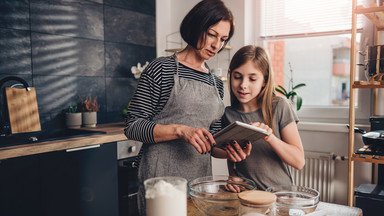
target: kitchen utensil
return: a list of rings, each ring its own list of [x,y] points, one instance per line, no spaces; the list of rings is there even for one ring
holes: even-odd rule
[[[370,77],[376,74],[377,73],[383,73],[384,71],[384,45],[376,45],[374,46],[368,46],[367,49],[367,64],[368,74]]]
[[[281,186],[271,187],[266,190],[275,194],[277,198],[275,204],[276,207],[275,210],[277,216],[286,215],[295,215],[299,216],[314,212],[319,202],[319,198],[320,194],[319,192],[311,188],[301,186],[293,185],[283,185]]]
[[[202,212],[207,215],[214,216],[229,216],[238,215],[239,202],[238,195],[239,192],[256,189],[256,184],[251,180],[246,178],[222,175],[218,175],[214,176],[209,176],[197,178],[188,182],[188,191],[191,198],[196,207]]]
[[[378,130],[367,132],[365,130],[358,128],[355,127],[354,129],[356,133],[357,132],[363,134],[362,137],[363,141],[365,145],[371,145],[375,146],[380,145],[384,145],[384,130]]]
[[[362,55],[365,56],[365,64],[357,64],[360,66],[365,66],[365,69],[368,77],[372,77],[378,73],[384,73],[384,45],[377,45],[373,46],[367,46],[365,53],[361,52]]]
[[[25,88],[21,89],[10,87],[5,88],[10,124],[12,134],[30,132],[40,131],[41,129],[37,103],[36,94],[35,88],[31,87],[29,92]]]

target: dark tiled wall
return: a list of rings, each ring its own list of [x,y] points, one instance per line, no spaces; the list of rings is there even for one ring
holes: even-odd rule
[[[36,88],[40,119],[43,129],[64,127],[64,119],[63,110],[79,101],[78,95],[97,97],[101,108],[98,114],[98,122],[102,123],[123,121],[120,114],[133,95],[138,82],[131,73],[130,68],[139,62],[142,64],[155,58],[156,53],[155,42],[155,0],[27,0],[0,0],[0,79],[11,75],[21,77],[27,81],[29,85]],[[8,87],[13,82],[7,82]]]

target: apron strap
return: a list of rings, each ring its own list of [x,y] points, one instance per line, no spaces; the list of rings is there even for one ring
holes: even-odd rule
[[[219,98],[221,99],[221,97],[219,91],[217,87],[216,81],[214,76],[211,72],[210,68],[206,62],[204,62],[205,67],[209,70],[208,71],[210,74],[213,81],[214,86],[216,90],[216,92]],[[176,51],[173,55],[175,60],[176,66],[176,74],[177,78],[179,76],[178,71],[179,73],[179,63],[177,55],[178,51]]]
[[[217,87],[217,84],[214,76],[206,62],[205,63],[204,62],[205,66],[208,70],[210,74],[213,81],[214,85],[215,88],[219,99],[221,99],[221,97],[219,91]]]
[[[174,56],[175,61],[176,65],[176,74],[178,77],[179,73],[178,75],[179,67],[179,63],[177,55],[178,52],[176,51],[173,56]]]

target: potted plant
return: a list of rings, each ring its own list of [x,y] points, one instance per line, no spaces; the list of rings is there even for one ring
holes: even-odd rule
[[[65,114],[65,118],[66,126],[69,128],[80,128],[82,124],[82,113],[78,111],[77,105],[73,105],[69,106],[67,111]]]
[[[290,101],[293,106],[296,106],[296,111],[300,110],[303,101],[301,96],[297,95],[298,94],[294,91],[297,89],[301,87],[306,86],[306,84],[302,83],[300,83],[294,86],[293,79],[293,73],[290,62],[289,61],[289,66],[291,75],[289,81],[289,86],[288,90],[283,87],[284,86],[279,85],[274,89],[278,92],[284,95]]]
[[[97,101],[97,97],[96,97],[92,99],[90,96],[86,98],[83,100],[80,95],[80,100],[81,100],[79,109],[82,113],[82,125],[85,127],[96,127],[97,121],[97,111],[99,110],[99,106]]]

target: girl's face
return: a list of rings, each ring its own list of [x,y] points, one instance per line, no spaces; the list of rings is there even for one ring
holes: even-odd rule
[[[257,97],[261,91],[262,87],[266,86],[263,74],[259,69],[257,69],[252,61],[248,61],[242,65],[231,72],[231,89],[233,93],[236,97],[240,103],[240,109],[244,112],[249,112],[254,111],[259,108],[256,101],[256,97]]]
[[[208,30],[208,32],[205,38],[205,43],[203,48],[197,50],[197,54],[204,60],[208,60],[216,54],[222,47],[224,43],[224,41],[228,39],[228,37],[230,30],[230,22],[228,21],[223,20],[211,26]],[[198,42],[197,47],[201,47],[202,43],[203,45],[201,38]]]

